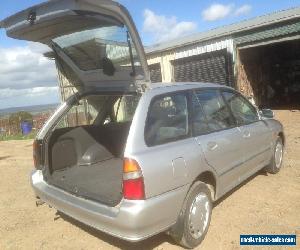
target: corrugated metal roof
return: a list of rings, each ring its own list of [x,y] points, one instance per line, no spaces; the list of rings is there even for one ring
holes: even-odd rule
[[[267,39],[271,39],[277,37],[281,37],[289,36],[294,34],[298,34],[300,31],[300,19],[299,21],[289,24],[287,24],[283,26],[272,27],[266,30],[251,32],[246,32],[248,33],[242,35],[235,38],[235,43],[240,45],[242,44],[249,43],[253,43],[258,41],[262,41]]]
[[[181,47],[192,44],[197,42],[209,40],[232,35],[236,33],[253,29],[278,23],[289,20],[295,19],[300,17],[300,7],[297,7],[289,9],[280,11],[257,17],[252,19],[247,20],[229,25],[224,26],[196,34],[179,39],[173,40],[148,47],[145,48],[147,54],[159,52],[172,49],[174,48]]]

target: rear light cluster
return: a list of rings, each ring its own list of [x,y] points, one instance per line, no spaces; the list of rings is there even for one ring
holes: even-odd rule
[[[33,143],[33,155],[34,167],[39,170],[41,169],[41,152],[42,154],[41,149],[42,145],[40,141],[39,140],[35,140]]]
[[[145,198],[144,181],[142,173],[140,167],[136,161],[132,159],[125,158],[123,164],[123,195],[125,199],[132,200],[144,200]]]

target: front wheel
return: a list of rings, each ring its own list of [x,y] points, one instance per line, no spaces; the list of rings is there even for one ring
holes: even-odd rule
[[[211,193],[209,189],[205,183],[199,182],[194,183],[189,192],[185,201],[183,208],[176,224],[171,231],[171,235],[177,243],[187,248],[193,248],[200,244],[203,240],[208,230],[211,218],[212,208],[212,204]]]
[[[272,158],[270,163],[266,168],[266,170],[268,173],[275,174],[279,172],[282,166],[283,156],[283,143],[282,138],[278,136],[277,140],[276,141]]]

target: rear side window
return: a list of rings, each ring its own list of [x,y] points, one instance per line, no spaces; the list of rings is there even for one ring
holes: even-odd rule
[[[62,128],[83,126],[94,125],[104,125],[115,124],[131,122],[133,118],[134,114],[140,98],[140,96],[136,95],[88,95],[90,96],[85,96],[80,99],[76,101],[66,114],[62,117],[56,126],[57,129]]]
[[[107,101],[107,98],[104,96],[86,96],[76,102],[66,114],[64,115],[56,126],[56,128],[61,128],[74,127],[88,125],[92,125],[101,110],[102,109],[97,107],[103,107]]]
[[[207,120],[207,125],[209,132],[211,132],[225,129],[230,128],[235,126],[235,122],[228,108],[224,102],[218,90],[198,90],[200,91],[195,91],[196,96],[202,108]]]
[[[149,109],[147,121],[145,129],[145,141],[148,146],[152,146],[161,144],[181,139],[186,138],[188,134],[188,109],[187,98],[185,93],[180,93],[176,94],[172,94],[163,96],[156,97],[152,102]]]
[[[115,103],[113,108],[113,112],[112,116],[114,117],[115,122],[121,123],[124,122],[132,121],[135,111],[139,101],[140,96],[120,96]]]
[[[247,124],[255,122],[259,120],[256,110],[247,100],[238,94],[237,94],[233,92],[225,91],[224,90],[223,95],[230,108],[232,112],[234,117],[239,125]]]

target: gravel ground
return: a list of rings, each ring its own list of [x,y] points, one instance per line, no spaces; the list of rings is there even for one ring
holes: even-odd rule
[[[32,168],[32,141],[16,141],[0,142],[0,199],[0,249],[179,249],[167,235],[161,234],[137,244],[132,244],[114,238],[90,228],[65,216],[58,214],[56,210],[45,205],[39,207],[35,207],[35,200],[29,182],[29,173]],[[251,178],[221,200],[215,206],[208,235],[198,249],[240,249],[239,242],[239,234],[297,234],[299,243],[300,226],[300,111],[276,111],[276,116],[284,124],[287,140],[286,150],[284,160],[284,168],[277,175],[269,175],[261,172]]]

